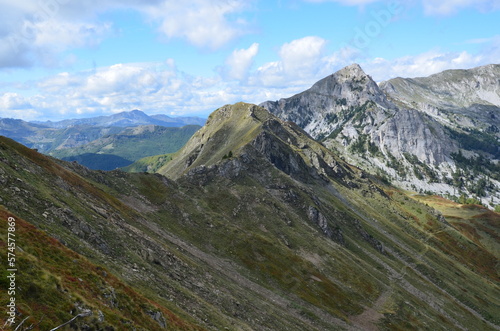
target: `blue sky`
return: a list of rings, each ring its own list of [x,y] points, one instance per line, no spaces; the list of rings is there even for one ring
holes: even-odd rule
[[[38,120],[86,117],[139,109],[151,114],[188,115],[206,116],[215,109],[225,104],[243,101],[255,103],[287,97],[306,89],[320,79],[355,61],[378,82],[399,76],[406,77],[425,76],[448,69],[470,68],[491,63],[500,63],[500,2],[496,0],[412,0],[408,1],[350,0],[183,0],[0,0],[0,117],[21,118],[27,120]]]

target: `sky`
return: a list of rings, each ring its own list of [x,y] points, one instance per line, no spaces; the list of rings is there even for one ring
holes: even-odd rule
[[[449,69],[465,69],[492,63],[500,63],[500,0],[191,0],[0,0],[0,117],[30,120],[57,120],[105,115],[138,109],[150,114],[165,114],[173,116],[208,116],[210,112],[224,105],[241,101],[255,103],[289,97],[308,88],[317,81],[352,63],[358,63],[377,83],[395,77],[415,77],[426,76]]]

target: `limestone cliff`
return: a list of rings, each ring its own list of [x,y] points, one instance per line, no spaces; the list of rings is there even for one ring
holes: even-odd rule
[[[289,98],[265,102],[260,105],[282,119],[295,122],[312,136],[340,154],[348,161],[366,170],[384,176],[402,186],[420,191],[430,191],[442,194],[454,194],[458,190],[489,202],[500,202],[497,162],[500,157],[499,131],[500,123],[500,65],[492,65],[466,70],[451,70],[428,77],[411,79],[396,78],[378,85],[357,64],[353,64],[319,81],[309,89]],[[467,172],[474,168],[474,175],[468,176]]]

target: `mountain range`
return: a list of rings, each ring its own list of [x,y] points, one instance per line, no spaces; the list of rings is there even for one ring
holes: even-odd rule
[[[154,115],[150,116],[138,110],[134,110],[129,112],[122,112],[114,115],[80,119],[73,119],[54,122],[49,121],[43,122],[28,122],[17,119],[10,119],[4,118],[0,119],[0,135],[4,135],[21,143],[28,147],[36,149],[43,153],[48,153],[55,150],[80,147],[102,137],[120,133],[129,128],[134,127],[149,125],[165,127],[182,127],[188,125],[192,125],[201,126],[205,123],[205,119],[194,117],[180,117],[172,118],[165,115]]]
[[[125,169],[138,172],[92,170],[82,164],[58,159],[4,137],[0,139],[0,241],[0,259],[14,264],[1,270],[0,303],[5,308],[14,294],[16,325],[6,326],[8,330],[50,330],[66,324],[66,329],[85,330],[500,330],[500,292],[498,266],[500,255],[500,214],[473,202],[498,199],[498,133],[494,128],[499,106],[495,103],[497,64],[464,71],[449,71],[426,78],[393,80],[377,84],[356,64],[332,74],[298,95],[257,105],[242,103],[222,106],[211,114],[202,128],[191,126],[172,128],[139,122],[133,127],[101,126],[95,123],[126,123],[117,119],[59,128],[13,120],[2,120],[3,125],[21,140],[23,130],[52,132],[45,145],[60,153],[109,157],[105,153],[161,154],[140,159]],[[176,152],[161,151],[175,133],[187,142]],[[440,188],[452,195],[460,193],[459,203],[421,191]],[[62,142],[54,132],[82,129]],[[125,117],[144,118],[136,112]],[[412,192],[397,187],[408,185]]]
[[[461,202],[481,203],[492,208],[500,204],[500,82],[500,65],[494,64],[467,70],[450,70],[427,77],[415,78],[395,78],[378,84],[357,65],[353,64],[315,83],[310,89],[288,98],[263,102],[262,106],[281,119],[295,123],[318,141],[350,163],[402,188],[421,193],[433,193]],[[154,155],[170,154],[178,150],[194,132],[195,128],[168,131],[161,127],[174,125],[203,124],[204,120],[197,118],[173,118],[163,115],[149,116],[136,110],[113,115],[78,120],[27,123],[19,120],[0,119],[0,133],[47,154],[68,160],[79,162],[93,169],[109,170],[127,166],[127,171],[156,171],[171,157],[167,155],[158,157]],[[131,129],[143,125],[156,125],[155,134],[136,136],[130,132],[150,132],[151,128]],[[166,146],[161,142],[176,141]]]
[[[116,134],[103,136],[86,144],[70,148],[59,148],[53,151],[48,152],[47,154],[67,161],[75,161],[94,170],[113,170],[117,168],[125,167],[142,158],[156,155],[162,153],[173,153],[180,149],[199,128],[201,127],[197,125],[187,125],[179,128],[175,127],[168,127],[149,125],[143,125],[135,127],[125,128]]]
[[[239,103],[221,107],[212,113],[203,127],[155,173],[128,173],[121,171],[94,171],[78,164],[46,156],[6,138],[0,137],[0,169],[2,218],[15,218],[18,231],[17,267],[19,271],[16,296],[18,321],[25,319],[34,329],[47,330],[73,319],[72,329],[124,330],[195,330],[336,330],[417,329],[498,330],[500,326],[500,292],[498,271],[500,215],[478,205],[460,205],[437,197],[411,195],[346,162],[294,123],[282,120],[257,105]],[[2,222],[0,228],[1,258],[6,260],[7,222]],[[2,306],[8,302],[7,290],[0,293]],[[0,284],[3,290],[10,286],[4,279]]]
[[[281,119],[294,122],[316,139],[351,163],[380,176],[401,187],[419,192],[431,192],[457,199],[461,194],[486,204],[497,205],[500,201],[500,163],[500,65],[494,64],[467,70],[449,70],[429,77],[410,79],[397,78],[378,84],[355,63],[319,81],[309,89],[296,95],[276,101],[268,101],[260,104]]]
[[[0,119],[0,134],[11,138],[27,146],[38,150],[43,153],[71,161],[76,161],[92,169],[109,170],[127,166],[141,158],[158,154],[175,152],[184,145],[191,136],[197,130],[205,123],[205,119],[194,117],[180,117],[172,118],[165,115],[154,115],[150,116],[137,110],[112,115],[81,119],[64,120],[57,122],[27,122],[16,119]]]
[[[171,117],[162,114],[154,115],[148,115],[139,110],[132,110],[106,116],[93,117],[80,119],[72,119],[53,122],[51,121],[42,122],[38,121],[31,122],[34,124],[52,128],[66,128],[74,126],[112,127],[133,127],[143,125],[153,125],[169,127],[181,127],[187,125],[197,125],[201,126],[205,124],[205,119],[198,117]]]

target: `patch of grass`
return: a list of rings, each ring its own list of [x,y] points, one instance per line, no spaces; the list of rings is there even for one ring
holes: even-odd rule
[[[129,172],[147,172],[154,173],[156,172],[170,161],[171,161],[174,154],[170,153],[171,154],[164,154],[158,155],[142,158],[136,161],[130,165],[121,169],[124,171]]]

